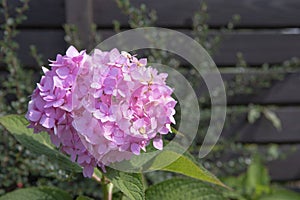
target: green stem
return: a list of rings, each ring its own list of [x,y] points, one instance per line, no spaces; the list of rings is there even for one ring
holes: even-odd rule
[[[92,176],[93,179],[97,182],[101,184],[102,184],[102,180],[101,177],[99,177],[94,173]]]
[[[102,178],[101,185],[102,183],[103,199],[106,200],[112,200],[113,189],[113,185],[104,175]]]

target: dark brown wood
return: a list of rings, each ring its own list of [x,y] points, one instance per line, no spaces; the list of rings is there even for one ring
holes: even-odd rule
[[[30,52],[29,46],[31,45],[35,45],[37,47],[38,53],[42,54],[45,64],[48,64],[48,59],[55,59],[56,55],[56,54],[61,53],[61,54],[65,53],[67,46],[64,40],[64,32],[60,30],[25,30],[20,32],[20,33],[17,37],[17,41],[18,41],[20,45],[20,49],[18,51],[19,58],[21,59],[23,65],[26,66],[36,66],[37,64],[33,58],[31,57]]]
[[[243,53],[245,60],[251,65],[259,65],[263,63],[280,63],[284,61],[293,57],[300,57],[300,45],[298,41],[300,41],[300,34],[281,34],[278,32],[263,32],[257,31],[255,32],[236,32],[231,34],[225,35],[224,39],[221,44],[221,46],[217,54],[213,57],[216,63],[221,63],[225,65],[232,65],[236,60],[236,52],[240,52]]]
[[[254,93],[249,95],[240,95],[236,96],[228,97],[229,104],[236,104],[234,105],[243,104],[247,104],[251,103],[258,104],[264,104],[289,105],[294,104],[300,105],[300,95],[299,91],[300,79],[300,72],[296,73],[288,73],[283,75],[285,79],[281,80],[276,80],[271,82],[271,87],[262,89],[257,88],[253,88]],[[258,80],[263,80],[263,78],[259,78],[260,76],[258,73]],[[246,79],[250,75],[244,74]]]
[[[19,26],[24,28],[28,27],[37,28],[62,28],[62,24],[66,23],[65,16],[65,1],[63,0],[31,0],[29,3],[29,10],[25,13],[27,17],[27,20],[26,20]],[[20,5],[20,2],[17,0],[8,0],[8,4],[12,11],[17,5]],[[0,18],[0,24],[4,23],[3,22],[3,17],[1,13]]]
[[[299,17],[300,19],[300,2],[297,0],[278,0],[274,1],[266,0],[244,0],[240,1],[232,0],[211,0],[207,1],[208,6],[208,14],[210,15],[209,24],[214,27],[225,26],[234,14],[241,14],[241,20],[239,27],[265,28],[284,27],[300,27]],[[158,17],[157,25],[165,27],[178,27],[182,28],[191,27],[193,14],[195,12],[199,9],[202,0],[186,0],[166,1],[162,2],[158,0],[153,0],[149,1],[145,0],[135,0],[131,1],[133,5],[137,6],[144,2],[150,9],[156,9]],[[65,7],[64,0],[31,0],[30,5],[30,10],[28,13],[28,20],[22,25],[25,26],[36,27],[59,26],[66,22],[64,13]],[[112,27],[112,21],[116,19],[120,21],[123,26],[128,26],[127,17],[123,14],[121,12],[114,1],[99,0],[95,0],[93,7],[94,13],[94,18],[99,27]],[[17,0],[13,0],[9,2],[12,8],[17,4]]]
[[[290,59],[294,57],[300,57],[300,34],[284,34],[279,31],[236,31],[232,33],[222,33],[222,40],[219,47],[218,51],[212,56],[215,63],[219,66],[226,66],[235,65],[237,61],[237,53],[241,52],[249,65],[260,65],[264,63],[277,64],[281,63],[286,60]],[[99,30],[99,32],[103,37],[104,40],[115,33],[111,30]],[[184,29],[176,29],[179,31],[192,37],[191,31]],[[210,33],[210,37],[221,33],[217,32]],[[187,63],[182,63],[185,65]]]
[[[274,126],[271,121],[267,119],[262,113],[261,117],[257,121],[252,124],[249,123],[247,119],[247,113],[242,114],[236,114],[235,118],[230,119],[228,115],[226,120],[230,120],[230,123],[228,121],[226,126],[222,133],[222,137],[226,138],[230,138],[235,141],[246,143],[276,143],[280,144],[299,143],[300,141],[300,125],[297,120],[300,118],[300,107],[280,107],[274,110],[276,116],[280,119],[282,126],[282,130],[277,130]]]
[[[300,105],[300,95],[298,87],[300,83],[300,71],[296,72],[284,73],[279,72],[275,73],[276,77],[270,73],[261,73],[258,68],[256,71],[239,73],[233,73],[233,71],[237,71],[236,68],[219,68],[223,81],[226,86],[227,104],[229,106],[235,106],[253,104],[273,105],[288,106],[295,106]],[[194,76],[191,78],[188,74],[187,79],[193,84],[195,92],[198,98],[205,99],[200,101],[206,106],[210,106],[209,94],[205,83],[202,78]],[[247,80],[255,80],[248,84],[242,85],[236,82],[237,77],[242,80],[242,83],[247,83]],[[262,87],[263,83],[268,83],[271,84],[267,87]],[[275,79],[269,79],[271,75]],[[256,85],[259,81],[262,85]],[[249,88],[252,91],[244,91]],[[207,75],[209,80],[211,75]],[[281,79],[279,79],[279,75]]]
[[[300,145],[297,145],[295,151],[288,153],[284,159],[276,160],[268,163],[267,166],[269,170],[270,175],[273,181],[290,181],[294,180],[295,181],[300,179],[300,162],[299,158],[300,150]],[[278,148],[282,150],[282,147]],[[289,146],[291,147],[289,148],[295,148],[293,147]]]
[[[65,8],[66,12],[66,21],[68,24],[72,24],[76,26],[78,29],[79,36],[81,43],[82,41],[82,46],[86,47],[86,48],[90,49],[91,45],[91,38],[90,40],[91,32],[91,26],[93,22],[93,14],[92,5],[93,1],[91,0],[84,0],[86,1],[78,0],[65,0],[66,6]]]
[[[245,92],[241,94],[235,95],[230,95],[229,88],[226,92],[227,96],[228,105],[246,105],[250,103],[255,104],[269,104],[286,106],[287,105],[300,105],[300,95],[299,91],[300,79],[300,72],[286,73],[276,72],[278,73],[273,72],[273,76],[271,73],[262,73],[258,70],[256,70],[251,72],[235,73],[229,71],[238,71],[234,68],[224,69],[220,68],[221,75],[225,84],[229,85],[235,82],[235,79],[238,75],[243,81],[245,83],[250,79],[255,78],[256,82],[270,82],[270,87],[263,88],[260,86],[256,86],[254,85],[246,86],[251,88],[252,92],[248,94]],[[195,90],[199,97],[207,95],[208,92],[204,83],[199,81],[199,87]],[[271,80],[268,78],[272,75],[275,79],[274,73],[277,79]],[[235,85],[236,88],[242,87],[239,85]],[[279,79],[279,76],[284,79]]]
[[[274,1],[266,0],[244,0],[240,1],[234,0],[211,0],[206,1],[208,5],[209,25],[216,27],[225,26],[234,14],[240,14],[241,18],[240,27],[255,27],[253,28],[262,27],[300,27],[299,17],[300,19],[300,2],[297,0],[278,0]],[[153,9],[157,11],[158,20],[156,25],[166,27],[191,27],[193,14],[199,10],[202,0],[171,0],[167,1],[153,0],[149,1],[145,0],[135,0],[131,1],[133,5],[138,6],[143,3],[145,3],[149,9]],[[114,1],[95,0],[94,9],[94,18],[97,24],[101,27],[112,27],[112,20],[119,20],[123,26],[128,26],[127,17],[121,13]]]

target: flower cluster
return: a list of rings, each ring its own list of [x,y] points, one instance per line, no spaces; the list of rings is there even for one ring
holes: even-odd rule
[[[65,56],[57,55],[56,60],[50,62],[51,70],[43,68],[44,74],[33,93],[26,116],[35,132],[46,131],[50,134],[52,142],[64,152],[70,156],[72,161],[77,163],[84,167],[83,175],[91,178],[95,165],[103,168],[109,164],[131,158],[134,154],[139,155],[141,150],[146,151],[146,146],[152,141],[155,148],[159,150],[163,148],[162,136],[170,131],[170,125],[175,122],[174,118],[176,101],[171,96],[173,90],[166,85],[167,74],[159,73],[153,67],[146,67],[147,59],[138,59],[125,52],[120,53],[116,48],[107,53],[97,49],[89,56],[84,51],[78,52],[72,45],[67,51]]]

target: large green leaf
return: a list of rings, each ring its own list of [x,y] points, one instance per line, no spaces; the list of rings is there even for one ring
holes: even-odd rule
[[[185,150],[177,143],[172,143],[172,145],[167,145],[165,150],[157,154],[142,154],[139,156],[135,156],[129,161],[123,161],[116,166],[120,167],[120,166],[124,167],[128,164],[129,168],[132,166],[136,167],[138,166],[143,169],[152,171],[153,170],[160,170],[178,173],[194,178],[214,184],[221,185],[219,186],[227,187],[211,173],[201,166],[197,164],[193,156],[187,152],[182,155]]]
[[[31,188],[19,189],[12,192],[8,193],[3,196],[0,197],[0,200],[72,200],[72,198],[69,194],[64,191],[57,188],[47,187],[41,187],[37,188]]]
[[[222,182],[211,173],[204,168],[197,164],[190,158],[184,155],[179,155],[175,152],[171,151],[164,151],[155,158],[152,164],[152,169],[157,169],[165,171],[173,172],[182,174],[199,180],[208,182],[214,184],[220,185],[221,186],[226,187]],[[164,166],[164,163],[168,162],[168,160],[173,160],[174,157],[179,157],[177,160],[166,166]]]
[[[110,168],[107,168],[107,172],[105,174],[106,177],[112,182],[114,186],[120,189],[125,195],[131,199],[136,200],[143,200],[145,199],[145,195],[144,190],[145,192],[145,187],[143,183],[143,178],[141,174],[137,173],[129,173],[118,171],[114,169]]]
[[[193,179],[177,178],[173,178],[149,187],[146,191],[146,200],[155,200],[159,199],[168,200],[209,200],[207,199],[216,200],[221,200],[225,199],[219,191],[213,188],[213,187],[198,180]]]
[[[8,115],[6,116],[0,117],[0,124],[4,126],[20,143],[31,151],[38,154],[43,154],[47,156],[50,160],[55,162],[63,169],[76,172],[81,172],[82,168],[75,163],[71,162],[69,158],[57,150],[51,142],[48,134],[44,132],[38,134],[34,134],[32,129],[27,128],[28,122],[23,116],[17,115]]]

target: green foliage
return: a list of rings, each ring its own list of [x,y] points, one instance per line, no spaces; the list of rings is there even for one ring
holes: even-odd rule
[[[35,45],[31,45],[29,46],[30,50],[30,53],[32,57],[33,57],[36,62],[38,66],[43,66],[44,62],[43,60],[43,56],[40,54],[39,54],[37,49]]]
[[[23,116],[15,115],[8,115],[0,118],[0,124],[4,126],[9,132],[13,134],[16,139],[27,148],[33,152],[46,155],[51,161],[55,162],[63,169],[75,172],[81,172],[82,169],[76,164],[71,162],[68,157],[59,152],[51,143],[47,133],[33,134],[32,129],[27,128],[28,123]],[[177,153],[170,151],[166,151],[155,158],[152,164],[152,169],[161,169],[161,170],[179,173],[197,179],[218,185],[225,186],[218,179],[202,167],[200,167],[187,157],[178,155]],[[128,173],[115,170],[111,168],[107,168],[105,175],[113,184],[115,186],[128,197],[132,199],[142,200],[145,199],[145,187],[142,175],[138,173]],[[161,168],[161,164],[175,156],[179,158],[174,162],[165,167]],[[95,173],[99,178],[104,178],[97,169]]]
[[[15,39],[19,32],[17,29],[20,24],[26,19],[26,11],[28,10],[29,0],[23,0],[19,2],[17,7],[13,7],[9,4],[13,1],[1,0],[0,5],[0,15],[4,22],[0,27],[3,33],[0,38],[0,58],[1,62],[0,91],[0,116],[10,113],[24,113],[27,108],[27,104],[28,96],[32,93],[34,84],[34,75],[33,70],[24,67],[18,57],[18,53],[19,45]],[[52,163],[48,163],[47,157],[32,153],[21,145],[6,131],[0,128],[0,167],[0,195],[6,192],[14,189],[18,187],[28,187],[34,185],[38,176],[54,176],[53,172],[56,167]],[[60,170],[56,175],[58,179],[66,175]],[[35,54],[36,58],[40,58],[37,53],[32,49]]]
[[[270,121],[275,128],[279,131],[281,131],[282,127],[281,122],[279,118],[273,110],[274,110],[274,107],[270,107],[254,105],[250,105],[249,107],[248,116],[248,122],[252,124],[253,123],[260,118],[263,113],[263,116]]]
[[[82,168],[75,163],[71,162],[69,158],[60,152],[51,142],[48,134],[44,133],[34,134],[32,129],[27,128],[28,122],[23,116],[17,115],[8,115],[6,116],[0,117],[0,124],[6,128],[21,144],[32,152],[36,153],[40,155],[45,155],[50,160],[52,164],[55,163],[59,168],[68,171],[70,175],[70,173],[82,173]],[[102,176],[101,172],[97,169],[95,169],[95,175],[99,178],[103,177]],[[34,165],[34,162],[29,163]]]
[[[8,115],[0,118],[0,124],[4,126],[20,143],[33,152],[40,154],[44,154],[59,165],[61,169],[70,170],[76,172],[81,172],[82,170],[76,163],[71,162],[69,158],[62,154],[53,146],[47,133],[34,134],[32,129],[26,128],[29,124],[27,120],[23,116],[15,115]]]
[[[97,31],[97,26],[95,23],[91,23],[89,29],[90,27],[90,34],[88,37],[89,43],[90,43],[89,47],[83,46],[82,42],[80,39],[79,31],[77,26],[73,24],[64,24],[63,27],[66,34],[64,38],[64,39],[69,45],[73,45],[74,46],[78,49],[86,49],[87,51],[91,50],[101,42],[101,36]]]
[[[125,15],[126,14],[129,18],[128,22],[131,28],[145,27],[154,25],[154,24],[157,19],[156,13],[155,10],[148,11],[148,10],[145,4],[141,4],[139,8],[132,6],[129,0],[116,0],[116,2],[118,6],[122,11]]]
[[[8,193],[0,198],[0,200],[72,200],[72,198],[69,194],[64,191],[57,188],[45,187],[38,187],[36,188],[30,188],[20,189],[10,193]]]
[[[186,152],[182,155],[183,149],[179,144],[173,143],[171,148],[169,144],[166,148],[164,151],[157,154],[145,154],[140,156],[136,156],[129,161],[122,162],[121,161],[120,165],[125,166],[129,162],[129,166],[133,166],[137,168],[137,169],[142,168],[146,170],[153,171],[162,170],[160,171],[171,172],[184,175],[193,178],[203,181],[222,186],[226,187],[222,182],[198,163],[197,163],[192,155]],[[147,152],[152,150],[149,148],[147,148]]]
[[[220,192],[215,188],[209,185],[199,181],[193,179],[173,178],[149,187],[146,191],[146,200],[155,200],[159,199],[168,200],[204,200],[208,199],[219,200],[225,200],[225,199]]]
[[[12,11],[16,13],[15,17],[10,16],[11,11],[9,8],[7,0],[2,0],[1,7],[3,8],[1,13],[6,23],[1,24],[1,30],[5,33],[0,41],[0,59],[3,63],[0,65],[4,65],[2,69],[4,69],[8,72],[8,76],[5,77],[1,76],[0,79],[1,84],[0,103],[0,108],[1,112],[21,113],[24,112],[24,106],[26,101],[26,97],[30,94],[33,88],[32,87],[31,80],[27,78],[32,75],[32,71],[26,70],[23,68],[17,56],[17,51],[19,48],[19,44],[14,40],[18,33],[17,26],[21,24],[26,18],[24,13],[28,10],[28,6],[29,0],[24,0],[20,7],[17,7]]]
[[[59,186],[74,195],[77,194],[88,194],[99,197],[99,193],[93,189],[99,186],[91,180],[82,178],[81,176],[82,168],[75,163],[71,162],[69,158],[61,153],[54,147],[50,141],[48,134],[44,133],[37,134],[33,134],[31,129],[27,128],[28,123],[23,116],[15,115],[8,115],[0,118],[0,124],[6,127],[19,142],[25,147],[28,155],[28,150],[37,153],[39,161],[41,158],[44,164],[42,166],[40,162],[35,161],[33,157],[31,160],[24,160],[26,155],[25,156],[21,154],[15,162],[21,159],[21,163],[25,161],[25,166],[21,165],[21,168],[13,168],[12,176],[4,175],[3,182],[7,187],[12,184],[15,184],[14,178],[22,171],[22,176],[30,176],[36,179],[34,184],[38,185]],[[102,174],[98,169],[95,169],[95,175],[101,179]],[[18,181],[26,186],[31,186],[26,183],[26,178],[25,180],[18,178]],[[12,182],[8,182],[5,178],[13,178]],[[32,168],[36,170],[34,172],[28,171]],[[74,173],[80,174],[78,176]]]
[[[73,24],[67,24],[63,25],[64,30],[66,35],[65,38],[64,38],[67,43],[74,46],[78,49],[82,49],[82,45],[80,39],[78,31],[78,27],[77,27]]]
[[[230,199],[243,200],[247,199],[254,200],[280,199],[281,200],[296,200],[300,199],[300,194],[291,191],[271,184],[269,175],[267,170],[265,166],[263,166],[261,158],[258,154],[253,156],[251,164],[248,168],[246,172],[237,177],[227,177],[223,179],[224,183],[235,189],[234,191],[225,190],[223,194]]]
[[[209,26],[207,22],[209,18],[207,11],[208,7],[204,0],[200,6],[200,7],[199,11],[194,14],[193,19],[192,33],[195,40],[201,44],[207,51],[210,55],[212,55],[217,52],[221,41],[222,41],[224,32],[225,33],[230,33],[239,22],[240,20],[240,16],[238,15],[233,15],[231,20],[228,23],[226,27],[219,28],[221,33],[213,34],[212,33]]]
[[[145,187],[143,181],[142,175],[138,173],[130,173],[122,172],[115,170],[111,168],[108,168],[106,173],[105,174],[105,175],[113,184],[115,186],[129,198],[131,199],[140,200],[144,200],[145,198],[145,193],[144,195]]]
[[[177,152],[168,151],[164,151],[164,152],[160,154],[155,158],[151,168],[153,169],[157,169],[165,171],[173,172],[177,173],[203,181],[204,181],[226,187],[221,181],[220,181],[212,174],[204,168],[203,167],[198,165],[192,161],[192,160],[185,156],[181,156],[176,153]],[[178,159],[167,166],[161,167],[165,162],[168,162],[168,160],[173,160],[174,157],[179,157]]]
[[[248,113],[248,121],[251,125],[252,124],[260,118],[261,114],[261,109],[260,109],[256,107],[250,107],[250,109]]]
[[[276,129],[280,131],[282,128],[281,122],[277,115],[271,110],[269,109],[264,109],[263,114],[264,112],[264,115],[273,125]]]
[[[247,172],[246,173],[245,179],[246,193],[250,195],[248,196],[259,196],[265,193],[268,193],[269,191],[269,187],[268,187],[270,183],[270,179],[268,175],[267,168],[262,165],[260,157],[257,155],[255,155],[252,161],[252,163],[248,168]]]
[[[300,196],[299,193],[293,192],[293,191],[282,188],[275,187],[271,187],[271,191],[269,195],[263,195],[257,200],[300,200]]]
[[[92,200],[94,199],[84,196],[79,196],[75,199],[78,200]]]

